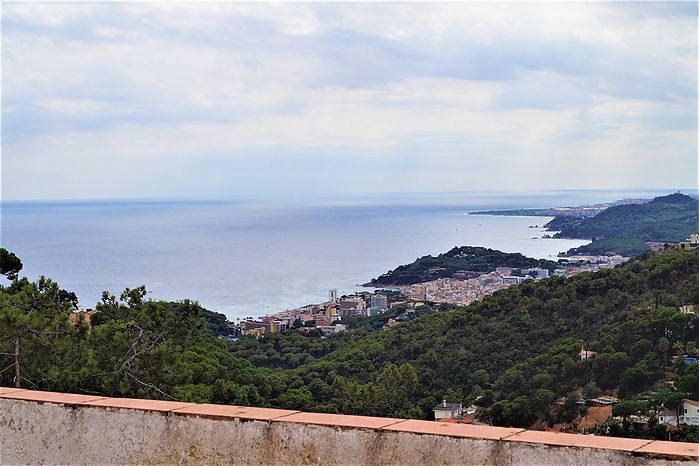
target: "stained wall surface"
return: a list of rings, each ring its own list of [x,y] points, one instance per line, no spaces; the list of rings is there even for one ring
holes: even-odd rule
[[[101,397],[97,396],[43,392],[0,387],[0,464],[292,464],[297,465],[326,464],[396,464],[405,465],[454,464],[503,465],[579,465],[583,464],[648,465],[699,464],[699,445],[694,444],[541,432],[512,428],[449,424],[438,422],[308,413],[285,410]]]

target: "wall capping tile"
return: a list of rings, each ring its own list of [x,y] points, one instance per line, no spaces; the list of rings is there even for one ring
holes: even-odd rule
[[[116,409],[131,409],[148,411],[167,412],[188,407],[191,403],[171,401],[161,400],[155,400],[128,398],[102,398],[96,400],[84,402],[79,404],[86,406],[98,407]]]
[[[172,401],[106,397],[95,395],[38,391],[12,387],[0,387],[0,399],[19,400],[29,402],[48,403],[109,409],[125,409],[171,413],[175,415],[194,416],[223,419],[255,420],[268,422],[293,423],[343,428],[371,429],[376,431],[432,435],[509,442],[517,442],[552,446],[622,451],[638,456],[660,457],[678,460],[699,460],[699,444],[641,439],[621,438],[526,430],[522,429],[468,424],[444,423],[432,421],[356,416],[322,413],[312,413],[280,409],[209,404],[198,404]]]
[[[66,393],[44,391],[26,390],[21,390],[0,394],[0,398],[13,399],[27,401],[31,401],[43,403],[56,403],[61,404],[76,405],[95,400],[106,399],[103,396]]]
[[[506,438],[506,441],[573,447],[604,449],[632,452],[642,447],[652,441],[646,439],[622,438],[577,434],[524,430],[521,432]]]
[[[206,404],[189,404],[188,406],[170,411],[175,414],[204,416],[205,417],[240,419],[267,421],[284,416],[292,414],[299,413],[299,411],[270,408],[247,407],[228,405]]]
[[[661,441],[655,440],[635,450],[636,453],[644,453],[670,457],[691,458],[699,459],[699,443]]]
[[[11,387],[0,387],[0,395],[7,394],[20,391],[24,391],[26,389]]]
[[[357,428],[380,429],[405,420],[401,419],[361,416],[324,413],[297,412],[293,414],[274,419],[275,422],[288,422],[297,423],[350,428]]]
[[[381,430],[422,434],[441,435],[455,437],[494,440],[501,440],[521,432],[525,432],[525,430],[520,428],[513,428],[468,424],[442,423],[433,421],[419,420],[405,420],[383,428]]]

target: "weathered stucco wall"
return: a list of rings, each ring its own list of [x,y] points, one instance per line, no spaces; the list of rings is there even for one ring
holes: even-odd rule
[[[551,465],[612,464],[624,465],[699,464],[699,445],[689,444],[550,433],[493,427],[444,424],[436,422],[305,413],[283,410],[107,398],[0,388],[0,464],[171,464],[175,463],[206,464],[466,464],[508,465],[521,464]]]

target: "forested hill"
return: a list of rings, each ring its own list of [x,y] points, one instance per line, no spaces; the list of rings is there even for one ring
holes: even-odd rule
[[[458,310],[425,314],[383,331],[365,334],[349,331],[325,338],[321,332],[276,334],[229,344],[205,333],[201,307],[190,301],[174,303],[148,300],[144,287],[125,290],[118,299],[106,292],[91,316],[72,313],[71,296],[44,276],[34,283],[19,277],[0,290],[0,385],[92,394],[256,406],[380,416],[429,418],[436,402],[446,396],[450,401],[477,402],[483,410],[480,416],[497,425],[533,426],[571,420],[578,415],[577,397],[612,392],[624,398],[640,397],[646,405],[673,407],[683,398],[699,399],[699,363],[685,364],[682,354],[696,355],[699,342],[699,317],[679,311],[683,305],[699,305],[699,251],[674,251],[653,256],[647,253],[618,268],[579,274],[571,278],[555,277],[506,288]],[[236,345],[250,341],[258,343],[258,351],[242,359],[233,355]],[[279,360],[274,369],[253,366],[256,354]],[[592,361],[579,361],[578,354],[582,346],[599,353]],[[286,360],[277,356],[296,352],[300,357]],[[556,402],[565,395],[565,404]]]
[[[498,267],[526,268],[539,267],[554,270],[557,266],[555,262],[544,260],[539,260],[527,257],[519,253],[507,253],[483,247],[462,246],[454,248],[447,252],[434,257],[429,255],[418,258],[411,264],[403,265],[372,280],[367,285],[376,286],[406,285],[429,281],[439,278],[453,278],[457,272],[492,272]]]
[[[428,415],[432,404],[446,396],[449,400],[469,402],[477,399],[495,424],[528,427],[541,418],[551,423],[576,417],[574,400],[581,396],[593,396],[601,391],[617,393],[622,397],[633,397],[644,391],[666,386],[663,381],[673,380],[684,396],[699,397],[699,365],[670,365],[670,355],[692,354],[699,342],[699,317],[678,311],[680,305],[699,302],[699,251],[661,254],[642,260],[634,259],[622,267],[577,275],[571,278],[555,277],[502,290],[458,311],[430,314],[345,345],[295,370],[297,381],[292,383],[309,389],[319,409],[366,415]],[[409,388],[400,407],[387,407],[379,395],[392,389],[387,380],[397,380]],[[560,413],[553,400],[568,395],[573,398],[573,413]],[[600,354],[592,361],[581,362],[577,354],[583,346]],[[415,380],[410,382],[410,372],[413,367]]]
[[[699,231],[699,200],[680,193],[675,193],[667,196],[657,197],[648,203],[640,204],[622,205],[611,207],[592,217],[571,222],[571,218],[555,218],[548,226],[552,229],[561,229],[555,237],[574,238],[614,237],[618,238],[639,239],[645,241],[656,241],[679,242],[684,240],[691,234]]]

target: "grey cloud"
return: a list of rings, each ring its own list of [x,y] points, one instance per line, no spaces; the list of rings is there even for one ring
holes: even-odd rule
[[[636,3],[591,4],[578,30],[564,31],[543,20],[543,30],[509,28],[519,18],[507,9],[478,29],[477,10],[472,17],[438,17],[444,27],[428,31],[430,16],[403,19],[389,15],[402,4],[300,4],[298,9],[310,9],[309,19],[319,24],[300,31],[289,29],[263,7],[250,14],[217,4],[202,4],[201,10],[187,12],[184,4],[167,4],[162,8],[144,4],[77,4],[58,22],[45,21],[39,14],[19,14],[24,5],[3,4],[3,138],[4,158],[18,161],[39,138],[80,131],[94,147],[116,127],[132,125],[144,130],[144,145],[152,144],[146,130],[198,126],[182,138],[193,142],[168,169],[185,178],[190,172],[221,178],[217,189],[227,189],[226,169],[248,172],[250,190],[263,181],[290,188],[296,183],[313,186],[315,170],[338,174],[340,184],[353,181],[342,174],[364,169],[361,161],[374,160],[374,169],[392,173],[385,189],[396,189],[402,177],[425,179],[427,173],[446,173],[471,170],[488,176],[488,159],[509,166],[542,157],[538,152],[563,152],[582,141],[613,145],[617,128],[632,128],[659,143],[670,142],[676,133],[696,133],[696,31],[686,27],[696,21],[696,3]],[[250,132],[249,139],[277,137],[269,122],[281,124],[278,143],[266,152],[226,138],[230,151],[206,144],[228,125],[238,124]],[[488,99],[448,99],[434,91],[441,83],[454,81],[488,91]],[[622,110],[625,101],[643,103],[636,114],[597,115],[594,111],[599,100],[614,100]],[[343,20],[350,11],[375,23],[379,14],[408,31],[391,35],[381,28]],[[531,127],[543,135],[532,143],[516,116],[519,111],[543,122]],[[552,135],[546,131],[557,115],[572,115],[570,123]],[[95,104],[60,112],[45,104],[55,101]],[[351,125],[361,117],[366,133],[335,131],[334,125]],[[46,64],[26,55],[27,50],[40,50],[54,62]],[[23,78],[27,70],[42,70],[32,81]],[[650,39],[634,32],[639,25],[649,29]],[[676,24],[688,37],[672,34]],[[374,119],[381,132],[372,133]],[[287,5],[291,17],[298,12]]]

